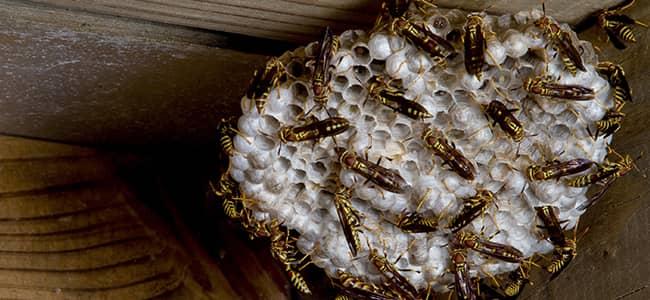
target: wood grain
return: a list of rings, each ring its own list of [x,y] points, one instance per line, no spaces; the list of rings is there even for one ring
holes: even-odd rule
[[[317,39],[323,27],[329,26],[338,32],[349,29],[369,29],[378,11],[380,1],[364,0],[267,0],[263,1],[245,0],[141,0],[132,1],[110,0],[77,1],[73,0],[32,0],[35,2],[98,13],[135,18],[158,22],[241,34],[265,38],[298,42],[304,42]],[[480,11],[486,9],[493,13],[509,13],[541,7],[540,2],[536,0],[508,1],[504,0],[490,2],[471,0],[460,1],[448,0],[433,1],[441,7]],[[619,0],[597,0],[568,2],[557,0],[547,0],[546,5],[549,14],[565,22],[576,22],[582,17],[596,10],[616,3]]]
[[[35,299],[80,298],[105,299],[139,299],[157,297],[181,297],[195,299],[228,299],[237,298],[228,282],[218,268],[205,271],[206,264],[196,263],[205,259],[194,254],[191,258],[188,251],[159,224],[136,202],[130,188],[117,177],[111,156],[91,149],[52,143],[0,136],[0,217],[0,298]]]

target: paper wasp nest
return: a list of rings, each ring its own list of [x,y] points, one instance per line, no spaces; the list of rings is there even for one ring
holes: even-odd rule
[[[439,291],[452,281],[448,246],[452,235],[444,227],[433,233],[406,233],[387,221],[406,211],[439,216],[443,225],[460,210],[463,198],[474,196],[478,188],[495,192],[497,205],[489,205],[486,214],[474,220],[466,229],[488,236],[495,234],[492,241],[517,247],[526,256],[553,251],[553,245],[540,237],[534,206],[556,205],[561,220],[568,220],[567,229],[571,229],[582,212],[576,208],[586,201],[586,188],[569,188],[563,180],[529,181],[525,174],[527,166],[557,159],[563,160],[583,158],[603,163],[611,138],[593,140],[585,129],[601,118],[612,105],[609,83],[595,71],[596,57],[590,43],[578,40],[565,24],[561,28],[571,32],[581,52],[587,71],[573,76],[565,70],[560,58],[539,29],[531,23],[542,16],[541,10],[498,17],[485,16],[484,22],[496,35],[487,37],[486,69],[481,80],[467,74],[463,64],[462,45],[457,49],[459,53],[442,68],[435,66],[430,57],[401,37],[384,30],[371,34],[356,29],[340,34],[340,48],[332,59],[331,93],[325,109],[316,109],[310,84],[311,76],[308,61],[319,53],[317,42],[280,56],[289,78],[271,91],[261,115],[249,98],[241,99],[243,114],[238,122],[239,135],[234,138],[235,154],[231,158],[231,174],[247,197],[256,200],[252,207],[258,220],[277,218],[287,227],[299,232],[298,248],[333,278],[340,269],[375,282],[382,281],[379,272],[368,260],[366,241],[391,261],[401,257],[396,265],[416,288],[425,288],[428,283]],[[351,171],[342,169],[334,150],[336,146],[353,150],[362,157],[367,150],[370,162],[384,156],[381,166],[398,170],[411,187],[408,193],[396,194],[383,190]],[[312,115],[322,120],[331,115],[345,118],[351,122],[350,129],[332,139],[281,144],[277,134],[280,126],[305,124],[299,117],[310,110]],[[406,89],[406,97],[423,105],[434,117],[422,120],[412,120],[367,97],[368,80],[376,74],[399,83]],[[476,167],[476,178],[472,181],[465,180],[447,168],[424,146],[421,138],[423,130],[430,127],[439,128]],[[362,213],[362,248],[356,258],[351,256],[332,200],[338,180],[353,190],[352,205]],[[597,91],[593,101],[571,101],[529,96],[522,87],[524,78],[545,73],[565,84],[577,84]],[[525,129],[525,138],[519,143],[515,142],[485,116],[481,104],[487,105],[493,99],[519,110],[514,113]],[[413,17],[425,21],[430,30],[444,37],[454,28],[462,28],[467,14],[454,10]],[[494,275],[514,270],[518,265],[484,257],[470,250],[469,261],[472,276]],[[545,46],[549,64],[543,62]]]

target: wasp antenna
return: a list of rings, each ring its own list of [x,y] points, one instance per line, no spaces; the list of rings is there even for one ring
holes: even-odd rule
[[[416,209],[416,212],[419,211],[419,210],[424,202],[424,201],[430,194],[432,189],[430,188],[428,188],[424,195],[421,197],[418,203],[418,205]]]

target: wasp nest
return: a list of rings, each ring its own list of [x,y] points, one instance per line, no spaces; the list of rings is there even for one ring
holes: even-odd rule
[[[554,206],[565,229],[573,228],[584,210],[580,209],[588,200],[585,187],[570,187],[565,179],[532,181],[528,176],[528,166],[582,158],[597,163],[604,162],[611,137],[594,139],[587,130],[613,106],[609,83],[596,71],[597,58],[590,43],[578,40],[568,26],[562,25],[582,57],[585,70],[572,75],[563,64],[563,55],[534,22],[542,17],[541,10],[496,17],[483,15],[483,28],[486,34],[485,66],[479,76],[468,73],[464,65],[462,31],[467,15],[456,10],[444,11],[431,10],[424,14],[411,12],[409,20],[450,41],[456,47],[456,55],[450,55],[441,62],[422,50],[389,24],[371,33],[359,30],[346,31],[338,37],[339,47],[330,60],[331,79],[325,83],[330,89],[323,107],[315,101],[312,74],[321,46],[317,42],[278,57],[284,77],[273,84],[266,98],[256,101],[245,96],[241,102],[243,114],[238,120],[233,154],[230,158],[230,174],[247,200],[245,204],[253,219],[262,222],[273,220],[298,233],[297,248],[334,279],[343,271],[377,285],[385,279],[368,257],[372,248],[383,254],[416,289],[444,290],[454,282],[450,257],[454,236],[449,228],[450,221],[463,210],[464,201],[483,191],[490,191],[496,200],[461,230],[475,233],[485,240],[517,248],[524,258],[552,251],[555,246],[542,237],[535,207]],[[337,146],[375,163],[381,156],[380,166],[398,172],[407,184],[401,193],[392,192],[342,164],[336,151]],[[349,121],[349,129],[336,136],[301,142],[281,141],[279,131],[285,126],[298,126],[332,117],[341,117]],[[473,180],[468,180],[447,166],[424,142],[423,134],[429,127],[442,133],[473,166]],[[355,257],[351,252],[334,205],[335,192],[342,185],[351,189],[352,207],[359,212],[361,246]],[[593,100],[579,101],[534,95],[524,88],[525,79],[545,75],[556,83],[581,86],[593,90]],[[421,105],[429,115],[413,119],[369,95],[369,90],[376,77],[402,90],[405,98]],[[470,277],[485,277],[515,270],[520,265],[467,251]],[[485,113],[492,100],[501,101],[525,129],[518,139],[514,139]],[[406,212],[437,219],[439,229],[421,233],[406,232],[395,225]]]

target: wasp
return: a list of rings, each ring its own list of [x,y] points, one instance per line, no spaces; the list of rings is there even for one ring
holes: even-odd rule
[[[391,24],[390,31],[397,33],[411,42],[418,48],[428,53],[436,64],[440,66],[445,66],[447,57],[455,55],[455,50],[452,44],[444,38],[437,35],[426,28],[423,25],[415,24],[403,17],[398,17],[393,20]]]
[[[586,70],[581,57],[568,32],[562,30],[559,25],[548,16],[544,15],[543,17],[535,21],[535,25],[542,29],[545,35],[551,42],[558,51],[562,57],[562,61],[568,71],[575,76],[578,70],[586,72]],[[545,7],[543,3],[543,9],[545,12]]]
[[[487,115],[493,119],[493,125],[498,123],[501,129],[510,137],[516,142],[520,142],[524,137],[524,130],[522,125],[513,114],[518,109],[509,109],[501,102],[497,100],[493,100],[484,108]]]
[[[485,64],[485,53],[487,45],[483,25],[483,18],[478,14],[474,13],[469,15],[464,29],[465,30],[464,39],[464,51],[465,57],[464,62],[467,73],[475,76],[480,80],[482,76],[482,71]]]
[[[460,176],[468,180],[474,180],[474,173],[476,173],[475,169],[472,163],[458,150],[453,142],[450,144],[441,131],[436,129],[426,128],[421,138],[425,141],[425,146],[433,151],[435,155],[439,157],[454,171]]]
[[[504,293],[509,297],[515,297],[520,294],[521,291],[526,284],[530,283],[529,277],[529,273],[530,269],[529,265],[523,262],[517,269],[511,272],[508,276],[511,281],[505,285]]]
[[[626,15],[622,14],[622,11],[630,7],[634,4],[635,0],[630,0],[622,4],[600,11],[597,17],[597,21],[599,26],[604,29],[609,39],[617,49],[626,49],[624,42],[636,42],[636,39],[632,29],[630,26],[636,24],[647,28],[647,25],[633,19]]]
[[[594,195],[585,203],[577,208],[581,210],[588,208],[601,198],[607,190],[616,179],[625,175],[635,167],[633,160],[629,155],[622,156],[617,154],[620,159],[618,162],[605,162],[604,164],[600,164],[595,172],[575,178],[567,182],[568,185],[574,187],[584,187],[593,184],[599,184],[603,186],[601,190]]]
[[[555,247],[554,253],[554,257],[550,265],[546,267],[546,271],[552,274],[551,279],[555,278],[572,260],[577,254],[577,245],[575,239],[567,239],[564,245],[559,247]]]
[[[632,92],[627,80],[623,69],[620,65],[612,63],[613,62],[604,61],[598,63],[596,70],[603,76],[607,77],[609,83],[614,89],[614,98],[617,103],[632,102]]]
[[[553,274],[553,277],[557,276],[570,262],[576,255],[576,245],[575,230],[573,239],[566,237],[561,226],[561,224],[553,207],[549,206],[543,206],[541,207],[535,207],[538,217],[542,220],[544,224],[543,228],[546,230],[548,239],[551,241],[554,246],[554,257],[550,264],[546,269],[549,273]]]
[[[319,121],[315,120],[310,122],[306,125],[300,126],[283,126],[279,131],[279,138],[283,143],[304,141],[309,140],[313,140],[336,135],[343,133],[351,126],[347,119],[339,117],[332,117]]]
[[[558,179],[561,177],[579,173],[589,169],[594,163],[593,161],[586,159],[579,158],[562,162],[558,161],[553,161],[541,166],[537,165],[532,165],[528,167],[527,172],[528,177],[530,181],[541,180]]]
[[[547,231],[547,237],[554,245],[559,246],[563,246],[566,240],[563,231],[561,224],[558,218],[554,207],[550,206],[540,206],[535,208],[537,215],[543,222],[543,226],[539,226]]]
[[[593,138],[597,139],[601,134],[606,138],[615,133],[622,127],[622,122],[626,114],[615,108],[607,111],[601,120],[595,122],[596,131]],[[591,135],[589,128],[587,129]]]
[[[254,103],[259,113],[263,113],[266,101],[272,88],[277,87],[285,74],[285,68],[281,61],[276,58],[271,58],[267,63],[265,69],[261,71],[257,70],[255,72],[252,80],[246,93],[247,98],[251,99]]]
[[[320,43],[320,49],[314,68],[311,85],[314,96],[314,101],[322,107],[327,103],[330,91],[329,84],[331,77],[330,66],[330,62],[335,53],[337,52],[340,44],[338,37],[333,35],[329,27],[326,27],[322,41]]]
[[[356,256],[358,251],[361,247],[358,233],[360,232],[359,228],[361,225],[361,220],[359,216],[359,212],[352,206],[351,199],[351,189],[342,185],[340,185],[335,194],[334,201],[339,219],[350,250],[353,256]]]
[[[296,238],[290,236],[289,232],[282,229],[277,220],[273,220],[270,226],[271,251],[273,258],[280,262],[289,276],[290,280],[296,289],[305,294],[312,294],[305,280],[294,266],[301,263],[295,259],[298,251],[295,245]]]
[[[461,232],[456,235],[456,243],[464,247],[501,260],[514,263],[522,262],[523,254],[521,251],[514,247],[507,245],[481,240],[479,236],[473,233],[468,232]]]
[[[386,289],[382,286],[367,282],[361,278],[340,270],[337,273],[339,283],[337,285],[341,287],[345,294],[355,299],[387,300],[399,298],[399,296]]]
[[[235,132],[234,125],[236,121],[236,118],[233,117],[229,118],[224,118],[219,122],[217,126],[217,130],[219,137],[219,143],[221,147],[221,150],[225,155],[230,156],[234,155],[233,139],[232,133]]]
[[[547,97],[559,98],[580,101],[592,100],[595,96],[593,89],[577,85],[565,85],[554,82],[542,77],[537,77],[533,78],[527,78],[524,83],[524,88],[527,92]]]
[[[617,178],[623,176],[633,169],[634,164],[632,158],[628,155],[624,155],[619,162],[607,162],[598,166],[597,170],[593,173],[574,178],[568,181],[568,185],[574,187],[583,187],[598,183],[609,183]]]
[[[384,168],[379,165],[381,158],[379,159],[377,163],[372,163],[366,159],[360,157],[353,152],[340,147],[336,147],[335,150],[338,156],[338,160],[344,168],[350,169],[361,175],[369,181],[386,190],[395,193],[405,193],[410,186],[406,182],[401,176],[397,170]]]
[[[237,183],[232,178],[228,173],[229,172],[224,172],[220,178],[217,186],[210,180],[209,185],[213,193],[222,200],[222,204],[223,210],[225,215],[233,219],[237,219],[240,218],[242,213],[240,208],[234,198],[238,197],[239,192]]]
[[[419,120],[433,117],[422,105],[414,101],[406,99],[402,90],[391,86],[383,81],[383,77],[377,76],[371,78],[368,90],[369,97],[374,98],[382,104],[392,109],[397,112],[405,115],[410,118]]]
[[[433,232],[437,230],[438,222],[438,217],[426,217],[419,215],[416,213],[407,213],[399,216],[397,221],[394,225],[398,227],[402,230],[406,232],[412,233],[416,233]]]
[[[400,294],[406,295],[410,299],[414,299],[418,297],[418,292],[416,288],[403,276],[399,272],[395,266],[391,263],[388,260],[385,256],[380,255],[376,249],[370,249],[369,258],[370,261],[382,274],[391,284],[396,287]]]
[[[454,247],[451,252],[452,267],[454,275],[455,282],[454,286],[458,299],[469,300],[473,300],[477,299],[476,290],[472,279],[469,272],[469,266],[467,260],[467,253],[465,249],[461,247]]]
[[[262,222],[256,219],[254,215],[252,210],[244,206],[240,214],[240,221],[242,226],[249,234],[250,239],[259,238],[263,237],[266,238],[271,237],[273,232],[272,228],[275,226],[275,222]]]
[[[459,214],[458,214],[449,222],[448,227],[454,234],[470,223],[480,215],[484,213],[488,205],[496,201],[496,197],[492,192],[488,190],[478,190],[475,196],[464,199],[464,203],[462,208]]]
[[[584,21],[585,25],[591,26],[595,21],[599,27],[603,29],[612,43],[616,48],[621,50],[626,48],[625,42],[636,42],[636,38],[632,29],[631,25],[639,25],[644,27],[648,27],[647,25],[628,16],[621,12],[635,4],[635,0],[628,0],[615,6],[597,11]]]

